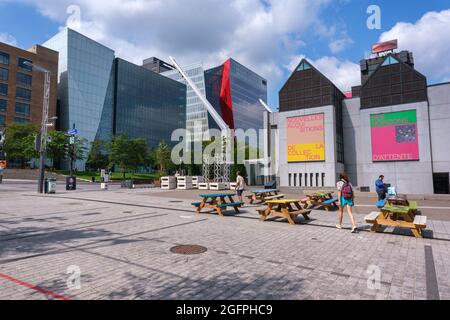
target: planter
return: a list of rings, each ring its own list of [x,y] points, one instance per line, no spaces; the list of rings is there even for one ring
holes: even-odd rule
[[[128,189],[133,189],[134,184],[133,180],[123,180],[121,184],[121,188]]]

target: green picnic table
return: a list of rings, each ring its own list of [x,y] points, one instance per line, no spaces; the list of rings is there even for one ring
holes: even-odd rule
[[[196,207],[196,211],[199,215],[203,209],[212,209],[216,211],[219,216],[224,216],[224,212],[228,207],[232,207],[236,213],[240,212],[238,208],[242,206],[243,203],[239,202],[235,202],[233,198],[237,194],[233,193],[219,193],[215,194],[199,194],[203,201],[193,202],[192,205]]]

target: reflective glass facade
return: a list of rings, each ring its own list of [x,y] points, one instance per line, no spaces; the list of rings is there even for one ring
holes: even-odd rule
[[[59,52],[59,67],[58,98],[60,102],[60,129],[65,131],[75,126],[78,130],[81,137],[85,138],[90,142],[98,138],[109,141],[112,137],[113,105],[113,73],[114,51],[70,29],[66,28],[43,45]]]
[[[186,126],[186,86],[183,84],[121,59],[116,59],[115,67],[116,73],[116,89],[114,101],[115,119],[114,124],[114,133],[119,134],[126,133],[131,138],[144,138],[149,148],[157,147],[159,143],[163,140],[169,145],[173,145],[171,138],[172,132]]]
[[[224,119],[231,128],[247,130],[252,129],[258,130],[263,129],[265,108],[260,104],[259,99],[267,102],[267,81],[252,71],[232,59],[230,59],[223,65],[205,72],[207,98],[216,110]],[[210,126],[217,127],[213,119],[210,119]]]
[[[165,76],[187,85],[186,104],[186,129],[195,135],[191,138],[195,141],[202,141],[203,137],[202,133],[209,129],[208,113],[206,108],[196,94],[176,69],[168,72],[161,73]],[[203,66],[202,64],[196,64],[183,68],[183,69],[196,85],[202,94],[206,96],[205,83],[205,76]],[[201,125],[201,131],[197,129]]]

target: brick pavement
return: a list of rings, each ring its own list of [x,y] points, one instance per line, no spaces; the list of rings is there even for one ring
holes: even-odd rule
[[[32,193],[0,192],[0,273],[74,299],[368,299],[433,299],[437,291],[439,299],[450,299],[450,222],[431,221],[426,235],[437,239],[415,239],[406,231],[387,229],[381,234],[371,234],[363,221],[364,215],[357,216],[362,231],[357,234],[335,229],[336,212],[313,211],[311,221],[306,223],[300,218],[296,226],[277,221],[259,222],[255,207],[246,207],[240,215],[221,218],[212,214],[195,215],[189,201],[183,197],[169,198],[150,190],[121,190],[105,192],[79,192],[40,197]],[[0,277],[0,299],[42,299],[53,298]],[[209,248],[205,254],[194,256],[183,256],[172,254],[170,248],[179,244],[197,244]],[[69,290],[67,268],[73,265],[81,269],[81,289]],[[377,289],[368,289],[368,269],[372,264],[381,270],[381,281]]]

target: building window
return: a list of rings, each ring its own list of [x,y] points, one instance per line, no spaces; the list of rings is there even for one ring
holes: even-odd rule
[[[305,61],[303,61],[297,69],[297,71],[303,71],[311,69],[311,66]]]
[[[322,187],[326,186],[325,185],[325,173],[322,173]]]
[[[0,126],[4,126],[5,124],[5,116],[1,115],[0,116]]]
[[[16,103],[15,112],[18,114],[26,115],[30,115],[30,105],[28,104],[20,103]]]
[[[310,185],[313,186],[313,179],[314,175],[312,172],[310,175]]]
[[[8,93],[8,85],[6,84],[0,83],[0,95],[2,95],[6,96]]]
[[[15,119],[14,117],[14,122],[19,123],[29,123],[30,121],[30,119],[16,117]]]
[[[0,52],[0,64],[9,65],[9,61],[10,57],[9,54],[2,52]]]
[[[299,186],[302,187],[303,185],[303,180],[302,182],[303,176],[300,172],[299,177]]]
[[[316,186],[319,187],[320,186],[319,183],[319,173],[316,173]]]
[[[386,66],[396,64],[400,63],[399,62],[397,59],[392,56],[389,56],[382,64],[382,66]]]
[[[28,86],[32,86],[32,76],[27,74],[21,73],[19,72],[17,75],[17,84],[27,85]]]
[[[19,99],[27,100],[31,100],[31,90],[23,88],[17,87],[16,92],[16,98]]]
[[[33,70],[32,66],[31,66],[26,63],[32,63],[32,61],[27,59],[22,58],[18,58],[18,67],[24,70],[32,72]]]
[[[8,81],[9,75],[9,70],[4,68],[0,68],[0,80],[3,81]]]
[[[297,185],[297,174],[294,174],[294,187],[298,186]]]
[[[308,187],[308,175],[309,174],[305,173],[305,187]]]
[[[289,179],[288,177],[289,181],[289,187],[293,186],[292,185],[292,174],[289,174]]]
[[[0,112],[5,112],[7,108],[7,100],[0,99]]]

